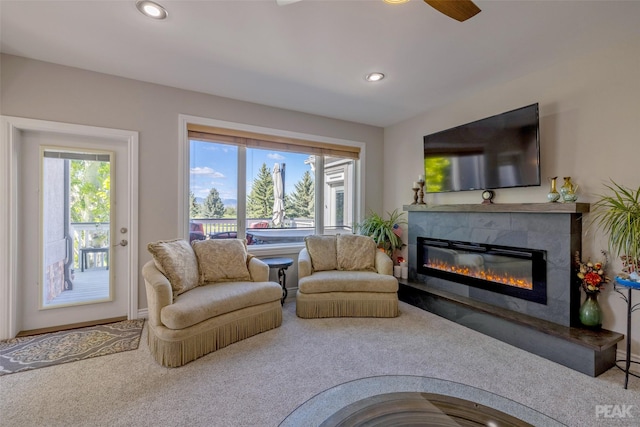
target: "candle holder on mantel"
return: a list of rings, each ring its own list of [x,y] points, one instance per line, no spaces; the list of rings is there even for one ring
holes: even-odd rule
[[[412,205],[417,205],[418,203],[418,191],[421,189],[418,187],[411,188],[413,189],[414,194],[413,199],[413,203],[410,204]]]
[[[418,204],[420,205],[424,205],[426,204],[424,201],[424,191],[425,181],[419,181],[419,187],[420,185],[419,192],[419,200]]]

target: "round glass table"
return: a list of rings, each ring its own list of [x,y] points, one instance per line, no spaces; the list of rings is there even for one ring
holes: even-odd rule
[[[335,386],[316,395],[298,407],[281,423],[279,427],[318,426],[322,427],[407,426],[539,426],[556,427],[564,424],[528,407],[506,398],[468,385],[435,378],[415,376],[378,376],[360,379]]]

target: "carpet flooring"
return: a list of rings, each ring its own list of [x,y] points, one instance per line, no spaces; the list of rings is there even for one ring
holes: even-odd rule
[[[154,361],[146,344],[146,326],[142,334],[142,344],[135,350],[0,377],[0,423],[4,426],[222,426],[278,426],[290,413],[316,395],[341,384],[368,377],[391,375],[418,376],[450,381],[487,391],[531,408],[569,426],[637,426],[640,419],[640,380],[631,377],[628,391],[623,388],[623,373],[615,367],[595,379],[404,303],[400,304],[400,317],[392,319],[343,318],[329,319],[300,319],[295,316],[295,301],[289,300],[284,305],[283,326],[234,344],[179,368],[164,368]],[[604,418],[596,413],[597,405],[635,405],[629,412],[633,419]],[[307,426],[314,426],[310,413]]]
[[[62,364],[115,353],[137,349],[144,323],[144,319],[137,319],[63,331],[16,338],[0,341],[0,375],[3,375]]]

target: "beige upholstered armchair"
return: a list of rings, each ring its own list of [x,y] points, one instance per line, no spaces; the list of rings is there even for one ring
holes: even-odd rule
[[[144,265],[142,272],[145,282],[148,306],[148,343],[152,354],[160,364],[171,367],[177,367],[235,342],[280,326],[282,321],[281,297],[282,289],[278,283],[268,281],[269,269],[265,263],[247,254],[244,241],[236,239],[219,240],[194,240],[191,245],[183,240],[152,243],[147,247],[155,258]]]
[[[377,250],[375,242],[369,237],[349,234],[334,236],[308,236],[305,240],[306,247],[300,252],[298,259],[298,291],[296,297],[296,310],[298,317],[305,318],[338,317],[396,317],[398,313],[398,281],[392,274],[393,262],[385,253]]]

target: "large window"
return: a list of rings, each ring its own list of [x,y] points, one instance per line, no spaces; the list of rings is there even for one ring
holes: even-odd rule
[[[345,151],[338,150],[332,145],[280,138],[276,141],[243,132],[239,135],[216,128],[209,132],[201,126],[189,129],[189,226],[191,239],[216,239],[245,237],[249,245],[289,244],[302,242],[305,236],[317,233],[326,234],[351,232],[355,219],[357,187],[358,153],[352,146]]]

